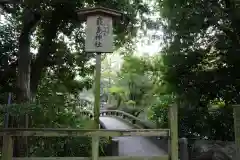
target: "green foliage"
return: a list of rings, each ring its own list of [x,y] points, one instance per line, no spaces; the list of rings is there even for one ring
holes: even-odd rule
[[[4,13],[6,20],[0,24],[0,100],[2,104],[7,104],[8,91],[12,93],[12,104],[9,109],[10,115],[14,117],[13,125],[17,127],[19,123],[24,121],[22,117],[27,113],[30,117],[30,127],[73,128],[84,128],[86,123],[89,124],[89,120],[81,118],[77,113],[80,108],[78,101],[78,95],[83,88],[88,89],[92,87],[92,78],[94,66],[88,63],[94,56],[94,54],[88,54],[83,50],[85,37],[84,28],[84,22],[80,20],[77,13],[80,8],[98,6],[108,7],[124,12],[123,19],[114,22],[114,34],[117,35],[115,41],[116,49],[126,43],[130,46],[132,38],[136,35],[137,28],[136,24],[146,22],[144,15],[137,19],[137,15],[142,15],[149,12],[149,8],[142,0],[138,1],[114,1],[112,0],[102,1],[60,0],[37,1],[24,1],[15,5],[1,4],[0,7],[4,9]],[[88,156],[90,151],[89,138],[55,138],[51,139],[33,138],[29,139],[29,156]],[[22,104],[15,104],[19,97],[26,95],[27,91],[31,93],[30,96],[20,98],[20,101],[27,102]],[[31,77],[20,81],[24,73],[26,77]],[[28,62],[26,57],[31,57]],[[28,102],[31,98],[33,102]],[[30,67],[31,72],[27,71]],[[28,51],[35,51],[33,53]],[[20,56],[26,58],[19,58]]]
[[[206,1],[200,2],[184,1],[178,2],[171,0],[165,0],[159,3],[163,9],[161,12],[164,18],[170,22],[165,27],[166,39],[168,42],[164,52],[167,54],[163,58],[165,68],[166,66],[164,79],[174,87],[173,90],[189,101],[205,101],[207,102],[216,98],[221,98],[228,103],[237,103],[239,95],[236,91],[239,90],[238,80],[239,74],[235,72],[239,66],[239,45],[238,36],[239,28],[235,25],[239,20],[239,16],[237,13],[238,5],[233,1],[228,4],[223,1],[218,2]]]
[[[120,97],[121,101],[126,102],[122,104],[128,105],[131,104],[131,106],[143,106],[147,104],[146,99],[143,98],[148,98],[152,86],[152,82],[148,76],[147,73],[148,62],[138,57],[132,56],[126,56],[125,55],[123,64],[121,69],[119,73],[118,74],[117,80],[112,88],[110,88],[110,93],[113,93],[119,97]]]
[[[131,100],[130,100],[126,102],[125,101],[126,105],[131,106],[133,106],[133,108],[136,104],[136,102]]]
[[[116,48],[120,47],[124,44],[131,45],[132,39],[136,34],[138,28],[137,24],[149,23],[144,15],[149,13],[149,7],[141,0],[136,1],[94,0],[80,1],[82,0],[50,0],[42,1],[36,0],[34,1],[23,1],[14,5],[4,4],[0,5],[4,10],[4,14],[6,19],[0,26],[0,102],[6,105],[8,92],[13,93],[12,104],[9,108],[10,116],[14,116],[15,121],[13,123],[14,126],[23,125],[23,115],[28,114],[30,117],[30,127],[73,128],[83,128],[92,123],[77,114],[81,106],[78,106],[78,94],[84,88],[88,89],[92,87],[92,78],[94,66],[88,63],[95,55],[84,52],[84,41],[85,37],[84,28],[84,22],[78,16],[78,10],[87,7],[101,6],[115,9],[124,13],[123,18],[114,22],[114,34],[116,35],[115,42]],[[51,139],[35,138],[29,139],[29,156],[88,156],[90,151],[89,138],[55,138]],[[124,92],[120,93],[119,97],[124,97]],[[27,103],[17,104],[14,103],[22,101]],[[23,75],[27,78],[22,80]],[[140,18],[136,15],[141,15]],[[29,102],[30,98],[33,101]]]
[[[240,102],[239,83],[240,74],[236,71],[240,68],[239,39],[240,31],[238,23],[240,21],[239,4],[235,1],[211,1],[207,0],[195,1],[157,0],[158,8],[162,17],[162,26],[164,33],[165,46],[160,54],[152,58],[146,57],[142,58],[128,54],[124,58],[122,67],[118,74],[114,76],[114,82],[108,89],[109,94],[116,99],[115,106],[122,109],[131,114],[137,116],[146,108],[148,108],[149,119],[156,123],[158,127],[167,127],[168,107],[174,102],[180,104],[179,111],[179,130],[180,136],[195,137],[207,137],[212,139],[227,140],[233,140],[233,121],[231,104]],[[0,25],[0,103],[7,104],[8,91],[13,93],[13,104],[9,107],[9,111],[16,120],[21,120],[20,115],[29,114],[31,127],[62,127],[83,128],[91,125],[91,121],[79,116],[76,112],[81,109],[78,105],[79,93],[83,88],[88,89],[92,87],[92,78],[94,66],[88,63],[95,55],[84,52],[84,23],[77,17],[77,10],[86,6],[90,7],[100,5],[125,12],[123,18],[114,22],[114,29],[116,49],[124,45],[131,46],[132,40],[139,28],[145,28],[153,24],[145,15],[150,14],[150,10],[143,0],[132,1],[124,0],[119,1],[109,0],[89,0],[85,1],[77,0],[51,0],[46,1],[25,1],[21,4],[11,5],[2,5],[6,16],[6,21]],[[89,155],[90,147],[88,138],[57,138],[51,139],[31,138],[29,142],[30,154],[34,156],[78,156]],[[33,102],[24,104],[16,104],[17,90],[16,84],[18,69],[20,48],[34,49],[36,53],[24,53],[31,55],[31,71],[28,76],[31,77],[30,86]],[[20,35],[25,35],[32,38],[20,44]]]
[[[185,136],[207,137],[212,139],[227,140],[232,140],[233,130],[232,109],[229,104],[239,103],[239,73],[235,72],[238,70],[240,57],[238,53],[239,51],[239,27],[236,26],[240,19],[239,12],[239,4],[235,1],[192,1],[188,0],[184,1],[164,0],[158,2],[159,10],[162,17],[163,23],[165,45],[163,49],[160,63],[154,63],[153,68],[155,75],[162,74],[155,79],[161,84],[155,88],[157,92],[163,94],[174,94],[178,97],[176,102],[180,104],[179,113],[180,135]],[[161,113],[162,111],[155,110],[156,113]],[[227,138],[226,133],[229,135]]]
[[[121,11],[125,11],[122,20],[114,22],[114,33],[117,35],[115,39],[116,48],[121,46],[126,43],[130,44],[132,37],[134,37],[138,28],[135,24],[140,23],[147,23],[144,16],[137,18],[137,14],[149,13],[149,9],[147,5],[141,1],[114,1],[110,0],[106,1],[85,1],[75,0],[71,1],[65,0],[61,1],[35,1],[34,2],[26,1],[12,6],[10,5],[1,5],[4,9],[4,15],[6,15],[6,21],[0,26],[1,40],[0,54],[4,54],[0,60],[5,62],[0,64],[3,72],[4,70],[4,74],[1,74],[1,85],[6,84],[15,87],[15,80],[10,81],[10,74],[14,79],[16,68],[16,63],[18,58],[15,54],[18,52],[19,40],[18,42],[19,34],[25,32],[24,27],[32,32],[26,33],[32,38],[30,42],[30,48],[35,50],[36,54],[30,54],[32,63],[31,84],[31,91],[35,93],[40,80],[44,74],[48,69],[53,70],[57,69],[61,73],[58,78],[62,79],[66,76],[71,79],[65,79],[66,81],[74,79],[76,76],[83,77],[91,75],[94,67],[85,64],[95,55],[85,53],[83,50],[84,46],[84,40],[85,36],[84,31],[83,21],[80,21],[77,15],[77,11],[85,6],[91,7],[96,5],[100,5]],[[89,81],[90,84],[85,84],[87,88],[91,88],[91,81]],[[29,27],[35,23],[34,27],[29,29]],[[20,44],[26,46],[28,42]],[[74,86],[70,88],[74,90]]]
[[[16,25],[14,20],[3,23],[0,22],[0,89],[1,93],[6,93],[3,98],[1,97],[0,96],[0,101],[6,103],[7,97],[9,91],[13,90],[13,86],[15,85],[16,71],[16,61],[17,49],[17,45],[18,45],[16,40],[18,35],[17,33],[17,29],[15,27]],[[0,95],[3,96],[3,94]]]
[[[30,115],[30,127],[35,128],[78,128],[80,129],[89,128],[91,120],[78,114],[78,112],[80,109],[73,94],[72,94],[67,90],[62,90],[62,87],[57,88],[56,85],[59,83],[54,81],[53,77],[52,79],[43,79],[42,85],[39,87],[39,91],[36,100],[37,104],[17,104],[5,105],[8,109],[11,117],[15,117],[15,121],[20,121],[21,116],[26,114]],[[34,137],[29,139],[28,145],[29,149],[29,156],[36,156],[40,157],[51,156],[61,157],[66,156],[91,156],[91,138],[83,137],[70,137],[52,138]],[[105,139],[101,139],[101,148],[105,146],[110,142]],[[101,155],[105,155],[104,150],[101,150]]]
[[[149,119],[156,123],[158,128],[168,128],[168,114],[169,106],[173,104],[174,103],[174,99],[173,99],[172,95],[163,95],[158,97],[157,97],[155,101],[149,108]]]

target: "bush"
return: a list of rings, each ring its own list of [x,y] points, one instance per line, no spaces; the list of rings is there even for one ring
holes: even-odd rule
[[[67,128],[90,129],[91,125],[90,126],[91,120],[86,117],[81,117],[72,111],[70,111],[63,107],[58,107],[58,112],[53,112],[56,108],[47,107],[40,105],[32,104],[18,105],[14,104],[10,106],[8,106],[10,115],[11,116],[17,117],[19,121],[21,116],[26,114],[30,115],[31,128]],[[29,152],[28,156],[33,157],[72,157],[76,156],[77,157],[86,157],[91,156],[91,137],[55,137],[51,138],[47,137],[32,137],[28,139],[28,144]],[[103,156],[105,155],[103,148],[109,143],[109,140],[105,138],[100,138],[100,155]],[[2,118],[4,113],[2,109],[1,116]]]
[[[168,106],[172,104],[172,100],[171,96],[167,95],[164,95],[156,99],[154,103],[150,106],[149,111],[149,119],[153,121],[157,126],[159,128],[167,128],[168,126]]]

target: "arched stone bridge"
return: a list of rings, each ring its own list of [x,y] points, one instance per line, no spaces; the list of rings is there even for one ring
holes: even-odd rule
[[[166,132],[161,132],[163,133],[160,133],[159,137],[153,137],[149,138],[145,137],[113,137],[116,138],[119,142],[119,156],[156,156],[167,155],[168,149],[168,141],[167,139],[163,140],[158,139],[163,136],[167,137],[166,136]],[[148,129],[152,129],[156,128],[154,124],[147,124],[141,120],[125,112],[117,110],[101,110],[100,113],[100,120],[101,126],[105,129],[127,129],[125,130],[137,128]],[[81,111],[81,115],[82,114],[91,118],[93,118],[93,113],[89,111]]]

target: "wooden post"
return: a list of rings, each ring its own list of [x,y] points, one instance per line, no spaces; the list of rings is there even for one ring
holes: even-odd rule
[[[99,158],[99,136],[93,136],[92,139],[92,160],[98,160]]]
[[[180,151],[179,149],[180,153],[179,151],[180,159],[181,160],[189,160],[188,146],[188,142],[187,138],[181,138],[179,141],[179,145]]]
[[[85,51],[91,53],[96,53],[95,83],[94,92],[95,90],[94,96],[95,94],[94,111],[94,118],[95,128],[99,129],[100,125],[99,121],[100,111],[100,92],[101,60],[101,53],[112,53],[114,49],[113,47],[114,43],[113,38],[113,28],[112,21],[113,17],[121,17],[122,13],[118,11],[102,7],[95,7],[97,8],[85,9],[81,9],[78,13],[79,19],[86,20],[87,22],[86,32]],[[92,138],[92,158],[93,160],[97,160],[98,159],[99,151],[99,136],[97,136]],[[106,28],[103,31],[102,27]],[[107,31],[106,29],[107,26]]]
[[[13,156],[13,141],[11,136],[3,136],[3,140],[2,155],[2,160],[12,160]]]
[[[171,141],[170,143],[171,147],[170,148],[171,160],[178,160],[178,105],[174,104],[171,107],[170,105],[169,112],[170,128],[170,134],[171,132],[170,137]]]
[[[96,59],[95,76],[95,80],[94,95],[95,93],[94,107],[93,111],[94,115],[94,127],[95,129],[99,129],[100,127],[100,123],[99,119],[100,113],[100,92],[101,68],[101,53],[97,53],[96,55]],[[99,136],[93,136],[92,139],[92,160],[98,160],[99,158]]]
[[[97,53],[96,56],[96,61],[95,74],[95,78],[94,93],[95,97],[94,102],[94,109],[93,111],[94,115],[94,119],[96,127],[96,129],[99,129],[99,124],[100,124],[99,120],[100,108],[100,88],[101,72],[101,53]]]
[[[2,160],[12,160],[13,154],[13,146],[12,137],[10,136],[5,135],[7,136],[3,136],[3,140],[2,153]],[[6,106],[5,110],[6,114],[5,112],[4,123],[4,128],[8,128],[9,126],[9,106],[11,103],[11,93],[9,93],[8,100],[8,106]]]
[[[234,127],[235,139],[236,151],[235,160],[239,160],[240,158],[240,105],[233,105],[233,109],[234,123]]]
[[[119,140],[117,139],[111,139],[111,156],[119,156]]]
[[[11,103],[11,93],[9,93],[8,100],[8,104],[5,109],[4,123],[4,128],[8,128],[9,126],[9,107],[11,106],[9,106]]]

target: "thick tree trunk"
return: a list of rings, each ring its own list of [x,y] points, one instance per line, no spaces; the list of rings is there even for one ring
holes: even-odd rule
[[[30,47],[30,42],[29,33],[24,32],[20,35],[19,42],[19,47],[18,70],[18,74],[17,85],[18,89],[17,100],[18,103],[22,103],[29,102],[31,97],[30,94],[30,66],[31,62]]]
[[[30,94],[30,69],[31,57],[29,49],[30,47],[30,39],[28,33],[23,32],[20,36],[19,41],[19,52],[18,67],[17,86],[18,90],[17,97],[17,103],[19,104],[26,103],[30,102],[31,95]],[[25,151],[27,150],[26,137],[19,139],[17,138],[15,142],[16,146],[14,149],[15,156],[25,156]],[[17,121],[15,118],[14,127],[28,128],[27,127],[27,115],[24,115],[26,116],[20,118],[18,122]]]
[[[30,89],[30,70],[31,64],[30,43],[30,36],[32,32],[40,18],[40,16],[37,16],[27,8],[25,8],[23,18],[22,24],[23,24],[21,33],[19,39],[18,61],[17,74],[17,103],[20,104],[25,104],[29,103],[31,98]],[[27,150],[27,139],[26,137],[24,138],[17,138],[15,139],[14,148],[14,156],[18,157],[22,156],[26,156]],[[13,127],[18,127],[27,128],[28,126],[28,116],[27,114],[23,116],[20,116],[18,119],[14,118],[13,123]]]

